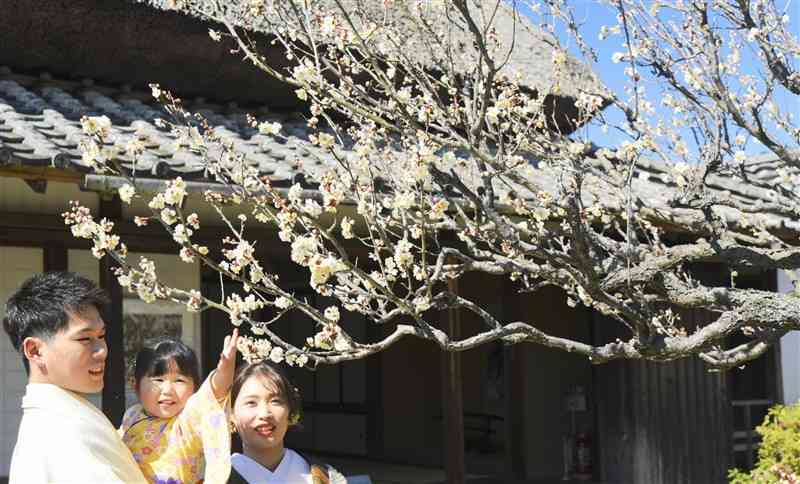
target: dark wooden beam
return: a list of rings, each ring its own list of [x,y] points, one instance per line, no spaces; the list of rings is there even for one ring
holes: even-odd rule
[[[374,458],[382,458],[385,451],[384,436],[383,375],[382,352],[370,357],[366,360],[366,404],[368,413],[367,418],[367,428],[366,443],[368,456]],[[378,341],[383,335],[384,329],[377,325],[367,323],[367,332],[369,341]]]
[[[443,410],[444,420],[444,459],[446,479],[446,484],[463,484],[465,480],[465,454],[463,415],[463,403],[461,361],[460,352],[443,352],[442,357]],[[450,309],[447,314],[447,331],[452,340],[460,339],[460,312],[456,309]],[[457,280],[451,280],[449,283],[451,292],[458,293]]]
[[[505,388],[505,427],[507,468],[514,479],[522,479],[526,478],[524,435],[525,437],[524,412],[525,400],[524,396],[525,388],[524,356],[522,345],[509,345],[504,348]]]
[[[43,248],[44,270],[45,272],[56,271],[68,271],[68,251],[66,247],[62,245],[48,244]]]
[[[115,264],[111,257],[104,257],[100,262],[100,285],[107,293],[111,301],[105,309],[103,316],[106,324],[106,337],[108,348],[108,355],[106,361],[102,405],[103,411],[115,427],[120,425],[125,409],[125,383],[124,340],[123,315],[123,296],[122,289],[119,285],[113,272]],[[122,211],[121,204],[118,196],[111,200],[101,200],[99,212],[101,216],[113,221],[120,219]]]

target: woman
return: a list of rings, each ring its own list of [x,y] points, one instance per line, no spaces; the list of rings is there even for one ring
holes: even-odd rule
[[[228,484],[264,484],[271,483],[294,484],[346,484],[348,480],[331,466],[308,460],[293,450],[284,447],[284,437],[289,427],[297,424],[300,419],[300,396],[282,369],[263,361],[244,365],[238,370],[231,388],[232,410],[232,423],[242,442],[243,454],[234,453],[231,458],[232,469]]]

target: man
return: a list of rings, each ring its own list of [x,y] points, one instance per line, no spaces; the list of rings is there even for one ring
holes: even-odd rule
[[[90,280],[71,273],[55,272],[37,275],[25,282],[8,300],[3,325],[13,345],[23,356],[23,362],[28,374],[28,384],[22,401],[23,415],[11,463],[9,484],[70,483],[137,483],[146,482],[137,465],[108,418],[85,399],[84,395],[102,391],[106,355],[105,325],[98,311],[108,302],[104,293]]]

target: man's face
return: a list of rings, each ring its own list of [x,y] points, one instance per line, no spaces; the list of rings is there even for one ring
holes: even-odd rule
[[[79,312],[68,311],[69,320],[67,326],[49,339],[40,339],[39,344],[40,358],[38,362],[31,361],[32,372],[35,364],[38,376],[30,382],[49,383],[74,392],[87,394],[100,392],[104,385],[103,379],[107,348],[105,337],[105,324],[96,308],[90,305]]]

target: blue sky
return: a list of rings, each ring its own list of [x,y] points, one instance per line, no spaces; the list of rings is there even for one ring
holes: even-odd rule
[[[574,7],[574,14],[577,22],[581,24],[585,39],[597,50],[598,62],[592,67],[606,86],[624,99],[623,87],[628,81],[623,72],[625,65],[613,63],[611,59],[615,52],[623,50],[621,46],[624,39],[621,35],[612,36],[603,41],[599,41],[598,35],[602,26],[611,26],[616,24],[616,11],[596,0],[573,0],[569,3]],[[596,127],[587,127],[588,138],[602,146],[616,146],[626,137],[622,134],[612,131],[605,133]],[[781,5],[785,5],[790,18],[791,29],[800,36],[800,0],[776,0]],[[777,98],[783,107],[792,110],[800,119],[800,104],[796,97],[785,94]],[[578,57],[581,56],[573,40],[562,30],[556,32],[562,45]],[[610,108],[605,111],[605,116],[615,122],[624,118],[619,113]],[[752,153],[764,152],[762,146],[749,144],[746,151]],[[655,91],[652,84],[646,84],[648,91]],[[665,112],[659,106],[655,106],[660,115]],[[691,137],[687,130],[687,137]]]

